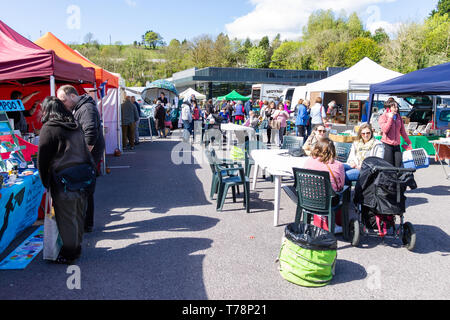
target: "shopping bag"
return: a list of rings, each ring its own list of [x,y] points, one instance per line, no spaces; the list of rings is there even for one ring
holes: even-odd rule
[[[51,198],[47,191],[46,207],[45,212],[46,210],[44,221],[44,241],[43,256],[44,260],[54,261],[57,259],[62,246],[62,240],[59,233],[53,209],[51,205]]]

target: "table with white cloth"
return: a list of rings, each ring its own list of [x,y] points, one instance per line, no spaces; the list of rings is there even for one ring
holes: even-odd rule
[[[259,149],[257,150],[253,150],[250,154],[255,163],[254,173],[253,177],[252,190],[256,189],[257,178],[259,169],[263,169],[271,175],[273,176],[275,185],[274,210],[274,226],[279,226],[279,221],[280,200],[281,192],[281,181],[283,177],[288,177],[290,178],[294,177],[293,168],[303,168],[304,165],[308,157],[296,157],[289,155],[288,150],[282,149]]]
[[[220,128],[221,130],[226,132],[227,143],[227,147],[231,146],[232,137],[232,133],[236,131],[241,132],[246,132],[248,135],[250,140],[251,140],[255,139],[253,137],[255,133],[255,131],[253,128],[241,125],[237,125],[232,123],[228,123],[224,124],[221,124]]]
[[[447,139],[443,139],[431,141],[436,151],[436,160],[439,161],[444,171],[444,173],[447,179],[450,179],[450,175],[445,169],[447,165],[445,162],[446,161],[450,160],[450,138],[445,138]]]

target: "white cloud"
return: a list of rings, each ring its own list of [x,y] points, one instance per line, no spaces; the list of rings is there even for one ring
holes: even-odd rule
[[[133,8],[137,6],[137,2],[132,0],[125,0],[125,2],[129,7],[133,7]]]
[[[225,26],[228,35],[233,38],[244,39],[248,37],[254,40],[260,39],[264,36],[275,37],[279,32],[282,39],[294,39],[302,36],[302,28],[307,24],[310,14],[317,10],[323,9],[325,10],[330,9],[338,13],[343,9],[348,14],[354,11],[358,11],[369,5],[373,7],[377,4],[398,1],[396,0],[292,0],[249,0],[255,7],[253,11],[244,16],[238,18]],[[383,22],[378,19],[374,19],[373,15],[367,18],[373,20],[371,24],[375,25],[375,22]]]

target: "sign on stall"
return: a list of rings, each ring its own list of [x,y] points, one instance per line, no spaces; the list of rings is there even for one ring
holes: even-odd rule
[[[24,111],[25,109],[25,108],[21,100],[0,100],[0,111],[4,111],[8,112],[13,111]]]

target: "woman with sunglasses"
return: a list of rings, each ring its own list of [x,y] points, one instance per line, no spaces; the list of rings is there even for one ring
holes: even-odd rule
[[[327,138],[327,131],[324,125],[319,125],[314,128],[314,129],[311,134],[306,141],[303,147],[303,149],[308,156],[310,156],[313,149],[316,144],[319,140],[323,138]]]
[[[402,167],[402,152],[400,146],[402,136],[408,145],[409,150],[411,147],[411,142],[406,132],[404,124],[399,112],[399,107],[393,98],[386,108],[386,112],[381,115],[378,121],[382,132],[382,137],[381,141],[384,145],[385,152],[384,155],[384,160],[396,167]]]
[[[369,157],[375,157],[384,158],[384,148],[382,143],[374,138],[373,133],[373,129],[371,125],[365,122],[360,128],[358,132],[357,139],[352,145],[349,157],[346,164],[344,166],[346,173],[346,184],[351,185],[352,181],[357,181],[359,177],[361,166],[364,160]]]

